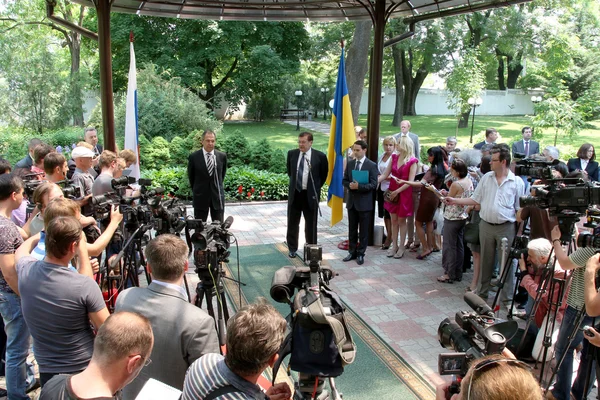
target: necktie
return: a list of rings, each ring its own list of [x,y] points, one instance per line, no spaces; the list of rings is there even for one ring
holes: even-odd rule
[[[361,161],[357,161],[355,166],[355,170],[360,170]]]
[[[209,176],[212,176],[214,171],[214,160],[212,156],[212,153],[207,153],[207,168]]]
[[[305,158],[305,154],[306,153],[302,152],[302,157],[300,161],[300,165],[298,167],[298,172],[296,186],[296,191],[301,192],[303,188],[302,187],[303,176],[304,172]]]
[[[525,155],[528,156],[529,154],[529,142],[527,142],[529,141],[525,142]]]

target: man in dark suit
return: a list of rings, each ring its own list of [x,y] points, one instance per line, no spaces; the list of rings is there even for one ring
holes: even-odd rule
[[[93,146],[93,150],[95,154],[95,155],[99,156],[103,151],[103,147],[102,145],[98,143],[98,137],[96,128],[90,127],[91,128],[86,128],[84,132],[84,138],[85,142],[86,142]]]
[[[304,214],[305,224],[305,243],[310,244],[317,244],[317,212],[320,199],[321,188],[327,177],[328,171],[328,162],[324,153],[312,148],[313,136],[310,132],[301,132],[298,138],[298,149],[288,151],[287,158],[287,173],[290,178],[288,200],[287,229],[286,239],[289,251],[289,257],[295,258],[298,247],[299,226],[301,217]]]
[[[34,138],[29,141],[28,146],[28,154],[22,159],[18,161],[15,165],[14,169],[23,168],[31,169],[33,165],[34,153],[33,155],[34,150],[37,145],[42,144],[42,140]]]
[[[512,155],[515,159],[515,153],[523,154],[527,157],[534,155],[540,154],[539,143],[535,141],[531,140],[532,134],[532,128],[527,126],[522,128],[522,140],[517,141],[512,144]]]
[[[473,147],[475,149],[481,150],[482,147],[487,144],[495,144],[496,141],[498,137],[498,133],[496,129],[494,128],[487,128],[486,131],[485,136],[486,136],[484,141],[475,144]]]
[[[346,204],[348,212],[349,228],[349,254],[342,260],[345,262],[355,259],[360,266],[364,263],[364,257],[369,238],[368,231],[372,213],[374,208],[374,195],[377,185],[378,170],[377,165],[366,157],[367,143],[361,140],[354,142],[353,149],[354,159],[350,160],[345,171],[342,183],[348,190],[348,198]],[[368,183],[358,183],[352,176],[353,170],[364,171],[368,171]]]
[[[214,320],[204,311],[188,302],[187,293],[182,286],[184,274],[188,269],[188,251],[186,243],[180,238],[170,234],[163,234],[150,241],[145,250],[148,270],[152,273],[153,281],[145,288],[130,288],[122,292],[117,299],[116,311],[125,311],[137,313],[147,318],[150,322],[154,336],[154,346],[150,357],[154,362],[144,367],[136,379],[131,382],[123,391],[123,400],[134,399],[148,379],[152,378],[179,389],[183,387],[184,380],[187,369],[196,360],[207,353],[219,353],[219,345]]]
[[[188,177],[193,193],[193,199],[194,215],[196,219],[207,220],[209,209],[212,221],[223,221],[225,200],[223,182],[226,174],[227,166],[227,157],[225,153],[215,150],[216,136],[214,132],[207,130],[202,133],[202,149],[191,154],[188,161]]]

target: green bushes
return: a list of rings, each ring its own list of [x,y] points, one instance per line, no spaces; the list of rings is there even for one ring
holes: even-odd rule
[[[280,149],[273,149],[267,140],[263,139],[249,145],[248,139],[237,130],[233,134],[225,135],[224,138],[217,142],[218,147],[223,151],[227,153],[229,167],[251,166],[255,169],[278,173],[286,173],[286,160],[285,155]]]

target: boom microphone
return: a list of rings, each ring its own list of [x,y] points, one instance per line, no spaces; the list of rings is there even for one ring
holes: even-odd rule
[[[464,300],[477,314],[482,315],[486,315],[490,317],[494,317],[494,313],[493,311],[486,302],[474,293],[470,292],[464,295]]]

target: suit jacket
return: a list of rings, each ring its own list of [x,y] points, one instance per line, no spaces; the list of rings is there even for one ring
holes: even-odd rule
[[[600,174],[599,163],[596,161],[589,161],[587,166],[585,170],[587,172],[588,176],[591,181],[600,181]],[[574,159],[569,159],[567,165],[569,172],[572,172],[578,170],[582,170],[581,165],[581,160],[578,158],[572,158]]]
[[[94,153],[100,155],[103,151],[104,150],[102,145],[99,142],[92,151],[94,151]],[[97,149],[97,153],[96,151]]]
[[[377,186],[378,170],[377,165],[372,161],[365,157],[364,161],[364,165],[361,166],[361,171],[369,171],[369,183],[365,184],[359,184],[358,189],[354,190],[349,188],[349,184],[353,181],[351,173],[354,169],[356,164],[356,160],[350,160],[347,165],[342,182],[344,187],[348,188],[348,198],[346,202],[346,208],[350,210],[353,206],[358,211],[371,211],[374,207],[374,194]]]
[[[475,149],[481,150],[482,147],[486,144],[485,139],[484,141],[477,143],[472,147]]]
[[[525,149],[523,140],[522,139],[513,143],[512,144],[512,151],[513,159],[516,152],[517,153],[525,154]],[[539,144],[538,142],[531,140],[529,142],[529,156],[540,153]]]
[[[33,161],[30,155],[28,154],[22,159],[18,161],[15,165],[15,169],[20,168],[26,168],[31,169],[31,168],[33,165]]]
[[[219,345],[214,320],[203,310],[187,302],[183,294],[175,290],[153,282],[146,288],[130,288],[122,292],[118,297],[116,305],[116,311],[126,311],[138,313],[148,318],[152,326],[154,337],[154,345],[150,358],[154,361],[149,365],[144,367],[136,379],[123,389],[123,400],[134,399],[149,378],[153,378],[181,390],[183,386],[186,371],[195,360],[208,353],[219,353]]]
[[[224,209],[225,199],[223,182],[226,174],[227,166],[227,158],[226,153],[219,151],[215,149],[214,152],[216,160],[216,174],[211,177],[208,173],[204,154],[202,149],[191,154],[188,160],[188,176],[193,195],[193,207],[199,209],[206,210],[212,207],[213,209],[218,210]]]
[[[408,132],[408,137],[413,141],[414,147],[414,157],[420,160],[420,146],[419,137],[415,134],[411,132]],[[399,134],[393,135],[397,143],[398,141],[402,135],[401,131]]]
[[[312,148],[311,153],[310,166],[308,163],[303,167],[310,168],[310,172],[307,184],[307,193],[309,201],[309,207],[312,211],[319,202],[321,194],[321,187],[327,178],[328,172],[328,163],[325,153]],[[289,150],[287,156],[287,173],[290,178],[289,185],[288,203],[292,204],[296,191],[296,187],[298,171],[298,160],[300,156],[300,149]],[[311,182],[314,181],[314,188]]]

